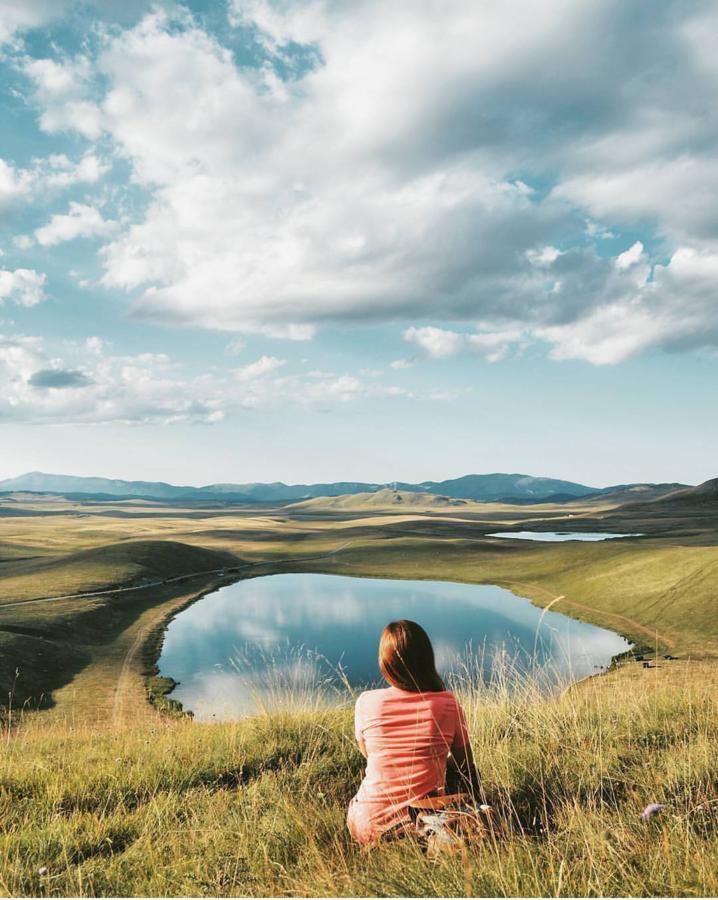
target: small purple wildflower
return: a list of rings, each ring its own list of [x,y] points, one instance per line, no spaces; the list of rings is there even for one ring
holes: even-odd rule
[[[647,822],[651,820],[656,815],[664,810],[664,805],[659,803],[651,803],[645,808],[641,814],[642,821]]]

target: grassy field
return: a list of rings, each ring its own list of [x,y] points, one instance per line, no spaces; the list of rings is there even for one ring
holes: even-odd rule
[[[521,507],[468,503],[459,507],[411,504],[411,510],[380,507],[372,497],[363,510],[355,497],[349,510],[336,508],[337,502],[262,509],[175,508],[147,502],[89,503],[42,498],[16,499],[11,515],[0,520],[0,698],[13,689],[16,704],[71,706],[75,714],[118,717],[118,707],[128,705],[117,694],[143,694],[143,679],[150,670],[157,633],[170,615],[202,593],[237,577],[275,571],[315,571],[394,578],[422,578],[499,584],[541,605],[620,631],[641,647],[699,658],[718,655],[718,618],[715,614],[718,579],[718,530],[713,510],[654,507],[617,510],[594,504]],[[645,532],[646,537],[596,543],[543,544],[487,537],[493,531],[513,527],[550,528],[561,527]],[[58,596],[67,598],[38,603],[28,601]]]
[[[465,683],[461,691],[487,796],[500,812],[506,834],[467,846],[466,852],[430,861],[410,838],[364,852],[351,844],[344,825],[346,807],[361,778],[362,760],[352,740],[351,710],[321,711],[301,709],[231,724],[208,725],[157,717],[141,724],[99,728],[35,719],[20,731],[8,731],[0,764],[0,893],[15,896],[201,896],[205,895],[514,896],[714,896],[718,890],[718,686],[713,665],[676,662],[647,671],[632,663],[550,701],[531,690],[510,697],[500,686],[483,689]],[[665,810],[646,824],[639,814],[651,801],[665,804]]]
[[[0,892],[15,895],[352,895],[715,894],[718,887],[718,711],[715,691],[718,671],[718,526],[714,505],[615,508],[597,503],[519,507],[496,504],[422,505],[315,503],[282,508],[175,508],[149,503],[92,503],[27,497],[0,504],[0,702],[4,750],[0,768]],[[487,792],[509,826],[506,837],[471,848],[461,856],[430,863],[410,841],[364,853],[351,846],[343,822],[347,802],[359,782],[362,762],[352,742],[349,707],[329,712],[301,708],[230,725],[204,725],[160,715],[147,701],[147,684],[168,618],[203,593],[238,578],[284,571],[319,571],[353,575],[495,583],[552,608],[617,630],[660,655],[667,650],[681,659],[646,670],[633,662],[551,699],[528,687],[521,696],[471,683],[460,686]],[[489,532],[514,528],[642,531],[646,537],[599,543],[543,544],[491,538]],[[666,811],[648,825],[640,821],[641,808],[653,801],[666,803]]]

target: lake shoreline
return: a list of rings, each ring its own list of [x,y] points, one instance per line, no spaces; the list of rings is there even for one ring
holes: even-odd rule
[[[305,636],[301,608],[282,606],[288,596],[302,596],[324,609],[336,609],[331,603],[321,603],[327,591],[326,585],[319,581],[309,588],[301,583],[270,587],[265,585],[266,594],[252,595],[254,615],[251,608],[236,631],[237,645],[227,644],[233,633],[231,627],[223,627],[221,617],[232,610],[231,626],[235,615],[233,607],[241,598],[225,597],[223,606],[219,597],[206,611],[214,622],[214,632],[225,645],[217,656],[218,649],[208,631],[204,644],[196,644],[198,627],[188,622],[175,640],[182,641],[173,648],[179,659],[185,659],[189,647],[194,656],[204,648],[206,661],[193,672],[183,671],[167,659],[165,666],[160,667],[167,631],[177,616],[209,594],[216,594],[233,585],[268,576],[301,576],[358,580],[373,580],[381,583],[388,593],[392,593],[391,583],[434,583],[437,587],[462,585],[502,592],[540,612],[538,617],[528,617],[521,607],[505,606],[501,596],[489,593],[482,597],[454,592],[414,594],[409,587],[405,598],[391,596],[392,603],[398,607],[393,615],[402,615],[403,608],[418,604],[422,608],[417,620],[431,622],[431,616],[441,616],[441,608],[435,604],[456,602],[455,614],[444,636],[440,630],[436,638],[438,645],[456,647],[453,665],[459,671],[467,649],[459,649],[457,639],[447,645],[448,635],[457,631],[462,635],[471,632],[471,619],[487,619],[477,631],[483,638],[476,655],[485,677],[490,678],[493,653],[505,654],[507,643],[515,642],[515,655],[510,652],[509,665],[516,664],[520,667],[534,665],[529,660],[537,650],[536,633],[542,624],[556,635],[541,644],[541,663],[546,681],[546,691],[550,693],[549,679],[562,691],[584,680],[609,671],[623,658],[636,652],[630,636],[572,613],[555,610],[547,614],[554,620],[554,628],[544,621],[548,609],[536,595],[530,596],[524,585],[470,580],[465,578],[399,577],[353,572],[351,576],[336,572],[293,570],[284,565],[259,564],[256,571],[232,578],[213,588],[208,588],[172,611],[157,629],[162,633],[154,640],[146,679],[148,691],[156,706],[171,713],[198,714],[199,720],[246,718],[254,713],[235,711],[256,692],[258,697],[277,689],[276,679],[286,677],[292,666],[302,666],[305,660],[290,654],[289,662],[280,661],[279,668],[272,648],[272,666],[262,675],[267,659],[263,652],[276,646],[291,648],[314,647],[310,629]],[[362,665],[361,654],[367,655],[366,649],[351,645],[351,638],[338,639],[337,648],[318,647],[307,652],[307,660],[339,660],[340,665],[346,665],[345,653],[349,653],[349,667],[357,684],[372,683],[373,667],[370,676],[365,680]],[[295,615],[283,639],[279,635],[270,638],[271,644],[257,644],[248,635],[256,629],[276,623],[272,617],[273,603],[278,610],[291,608]],[[381,593],[372,591],[370,596],[349,595],[349,601],[355,604],[350,622],[379,615],[383,624],[391,612],[386,612]],[[250,662],[246,668],[247,690],[246,684],[235,692],[231,691],[234,675],[230,668],[224,668],[243,639],[250,655],[256,650],[258,663]],[[616,652],[600,650],[608,637],[623,641],[625,649]],[[174,695],[175,689],[184,680],[185,694],[181,701]],[[586,629],[583,633],[572,631],[569,621],[581,623]],[[589,671],[592,656],[600,664],[600,671]],[[339,628],[347,628],[346,617],[339,615],[338,621],[345,621]],[[352,588],[344,586],[342,595],[346,603],[346,592]],[[325,637],[322,631],[317,637],[320,642]],[[201,692],[192,699],[192,690]],[[429,624],[430,633],[436,634],[435,629]],[[324,679],[317,669],[315,677]],[[575,665],[578,675],[571,674]],[[311,680],[306,685],[312,691]],[[598,632],[605,632],[603,640]],[[440,629],[442,622],[435,626]]]

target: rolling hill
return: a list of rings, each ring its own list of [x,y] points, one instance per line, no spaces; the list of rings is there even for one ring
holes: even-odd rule
[[[674,505],[693,506],[714,505],[718,503],[718,478],[712,478],[694,487],[682,488],[674,491],[662,497],[660,497],[654,502],[664,505]]]
[[[342,495],[335,497],[318,497],[292,504],[288,509],[295,510],[333,510],[356,511],[384,508],[399,509],[403,508],[412,509],[446,508],[453,506],[467,506],[468,500],[413,491],[400,491],[386,488],[375,492]]]

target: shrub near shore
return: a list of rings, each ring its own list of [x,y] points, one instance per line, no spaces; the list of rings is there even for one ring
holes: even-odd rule
[[[159,716],[147,726],[95,730],[37,716],[6,732],[0,768],[0,892],[10,895],[251,895],[687,895],[712,896],[718,892],[718,704],[714,664],[670,662],[647,672],[634,663],[575,687],[559,698],[547,698],[530,686],[517,693],[498,685],[463,684],[462,694],[485,787],[509,829],[506,837],[469,848],[465,854],[429,862],[409,839],[382,846],[367,854],[352,846],[344,826],[345,808],[360,779],[363,762],[352,740],[352,709],[291,709],[230,724],[209,725]],[[645,823],[640,814],[651,801],[666,807]]]

